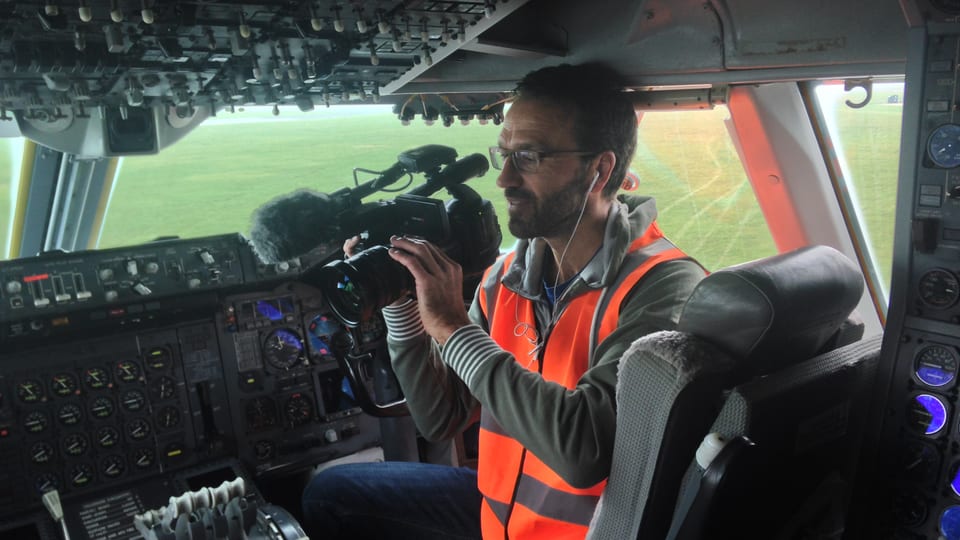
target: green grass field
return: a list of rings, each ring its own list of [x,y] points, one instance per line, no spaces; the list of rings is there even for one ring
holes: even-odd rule
[[[393,163],[400,150],[433,143],[454,146],[460,155],[483,152],[496,141],[499,126],[426,126],[419,122],[403,127],[392,115],[317,119],[307,116],[284,122],[238,123],[204,126],[156,156],[125,157],[100,244],[105,247],[145,241],[160,235],[194,236],[248,230],[251,211],[268,199],[304,186],[329,193],[352,182],[352,167],[383,169]],[[682,115],[650,114],[643,121],[634,168],[642,179],[638,192],[655,196],[661,207],[661,223],[671,238],[712,269],[776,252],[742,169],[721,122],[722,111],[700,113],[696,125]],[[469,182],[483,196],[492,201],[503,220],[506,214],[501,191],[495,184],[495,171]],[[514,240],[507,232],[503,246],[510,246]]]
[[[0,139],[0,260],[6,259],[9,247],[9,233],[12,217],[12,206],[13,166],[11,157],[13,153],[11,149],[14,141],[10,139]]]
[[[499,125],[426,126],[419,120],[405,127],[385,109],[379,114],[346,115],[334,110],[320,109],[306,114],[283,112],[278,120],[263,110],[221,115],[157,155],[123,158],[99,246],[103,247],[136,244],[161,236],[191,237],[249,230],[251,211],[271,198],[304,187],[328,193],[353,184],[353,167],[381,170],[395,163],[398,152],[426,144],[443,144],[456,148],[460,156],[485,150],[496,141]],[[642,120],[634,169],[642,180],[638,192],[657,197],[661,223],[668,236],[711,270],[777,252],[742,167],[723,124],[725,109],[718,110],[684,114],[648,112]],[[859,110],[839,107],[837,116],[844,153],[855,181],[853,188],[885,280],[888,284],[901,107],[886,104],[886,95],[877,92],[870,106]],[[502,222],[507,218],[500,189],[495,186],[496,170],[469,182],[481,195],[493,201]],[[9,208],[10,176],[0,177],[0,208]],[[0,170],[10,170],[7,153],[0,147]],[[515,240],[505,233],[504,247]],[[391,193],[366,199],[391,198]],[[361,183],[374,177],[363,173]]]

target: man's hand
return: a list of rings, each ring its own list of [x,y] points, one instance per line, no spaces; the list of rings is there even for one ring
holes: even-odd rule
[[[359,235],[345,239],[344,243],[342,248],[347,258],[353,257],[356,253],[356,248],[360,243],[361,239]]]
[[[415,279],[417,300],[422,321],[426,331],[442,346],[454,331],[471,323],[465,308],[462,294],[463,280],[461,267],[433,244],[425,240],[393,236],[391,240],[390,256],[401,264],[405,266]]]

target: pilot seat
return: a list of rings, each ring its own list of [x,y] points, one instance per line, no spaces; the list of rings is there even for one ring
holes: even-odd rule
[[[863,292],[863,278],[858,268],[840,252],[827,246],[813,246],[720,270],[703,279],[686,302],[676,331],[662,331],[638,339],[622,356],[618,381],[616,438],[609,481],[595,512],[588,535],[589,539],[800,538],[840,538],[868,403],[868,393],[879,356],[880,336],[861,341],[864,326],[854,312]]]

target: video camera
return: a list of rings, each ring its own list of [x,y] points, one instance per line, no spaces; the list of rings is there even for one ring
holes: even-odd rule
[[[341,213],[337,218],[338,227],[344,239],[360,234],[367,248],[345,260],[335,260],[316,270],[316,276],[309,279],[320,287],[335,315],[347,326],[355,327],[386,305],[401,297],[414,292],[414,280],[407,270],[388,255],[389,236],[402,235],[421,237],[435,244],[462,267],[464,278],[463,298],[471,298],[485,269],[493,263],[498,255],[502,236],[493,205],[462,182],[470,178],[483,175],[490,166],[485,156],[474,154],[440,168],[436,166],[438,155],[447,160],[453,150],[443,146],[431,145],[403,152],[398,160],[406,171],[424,173],[427,182],[391,200],[361,204]],[[452,198],[445,201],[428,197],[440,189],[446,189]]]

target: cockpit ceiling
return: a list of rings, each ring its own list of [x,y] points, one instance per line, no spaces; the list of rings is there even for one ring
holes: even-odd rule
[[[298,1],[8,0],[0,3],[0,121],[16,116],[19,124],[30,123],[30,132],[57,133],[75,119],[113,114],[125,119],[146,110],[174,125],[193,123],[199,109],[204,116],[246,105],[298,106],[302,111],[329,104],[394,103],[399,111],[412,94],[440,111],[468,114],[496,113],[489,105],[498,102],[524,73],[546,64],[602,60],[621,68],[640,86],[743,82],[788,78],[902,73],[908,23],[897,0],[812,0],[808,1],[732,0],[612,0],[588,2],[577,0],[494,0],[444,1],[338,0]]]

